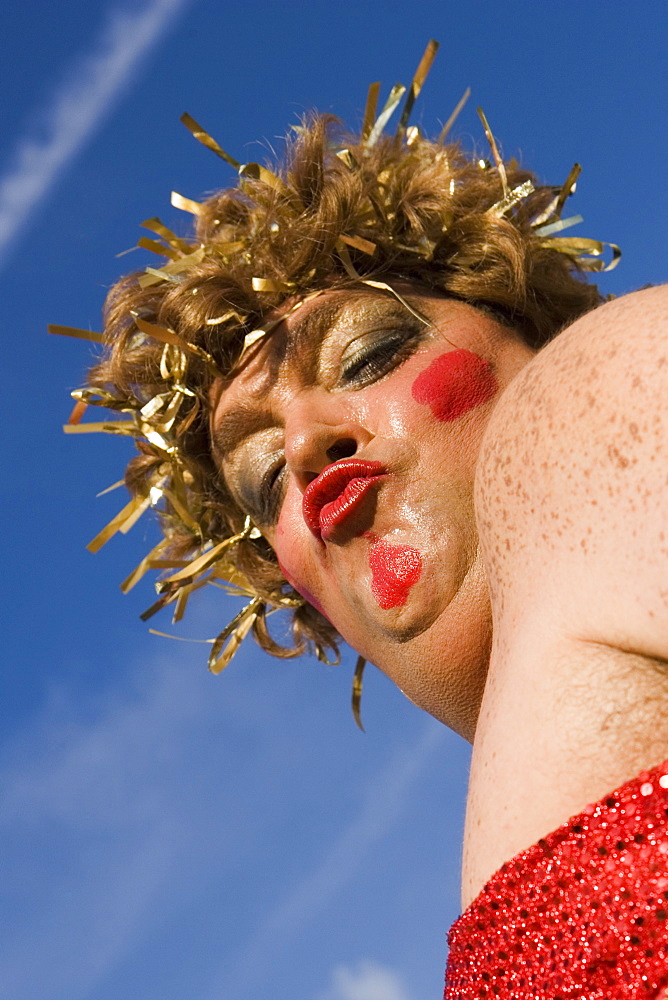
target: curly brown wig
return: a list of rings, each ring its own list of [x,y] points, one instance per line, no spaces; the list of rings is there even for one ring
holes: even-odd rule
[[[240,168],[238,185],[218,192],[200,204],[180,202],[196,215],[195,234],[187,240],[178,238],[155,219],[146,223],[164,242],[143,239],[140,244],[167,256],[167,265],[126,276],[110,291],[105,308],[105,356],[91,372],[87,399],[149,420],[151,412],[164,419],[157,429],[170,439],[137,433],[139,452],[129,463],[125,480],[132,494],[147,503],[152,487],[157,487],[167,542],[151,565],[171,565],[242,534],[218,561],[205,561],[206,577],[181,571],[179,585],[167,579],[159,605],[171,602],[208,579],[224,578],[256,598],[250,624],[262,648],[278,656],[293,656],[314,645],[319,655],[336,646],[338,636],[330,623],[289,587],[267,542],[243,530],[245,516],[231,498],[212,459],[207,412],[208,390],[217,374],[229,375],[248,338],[283,303],[317,290],[346,287],[369,279],[387,281],[397,277],[490,311],[514,327],[531,347],[540,348],[568,324],[603,301],[596,287],[582,278],[581,244],[552,235],[568,190],[542,185],[515,161],[491,164],[465,152],[459,144],[429,141],[412,128],[392,136],[346,135],[335,117],[313,114],[287,139],[284,159],[270,169],[253,164]],[[290,648],[279,645],[267,630],[266,611],[285,603],[291,605],[293,642]],[[165,412],[178,394],[170,418]]]

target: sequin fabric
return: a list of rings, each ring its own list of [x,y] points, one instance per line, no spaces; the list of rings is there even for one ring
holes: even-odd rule
[[[668,997],[668,761],[622,786],[504,865],[451,928],[444,1000],[526,1000],[538,998],[553,1000],[663,1000]]]

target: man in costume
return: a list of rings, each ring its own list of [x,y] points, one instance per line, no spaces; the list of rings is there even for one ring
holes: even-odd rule
[[[239,183],[199,204],[177,195],[174,203],[197,217],[195,238],[183,240],[154,218],[146,224],[158,238],[139,241],[168,261],[120,281],[106,303],[106,353],[77,399],[68,429],[80,430],[88,403],[119,411],[98,429],[135,436],[139,452],[127,469],[130,502],[90,545],[94,551],[151,506],[160,510],[165,536],[123,584],[127,591],[152,567],[164,570],[158,600],[145,617],[170,604],[178,621],[192,595],[210,580],[250,599],[214,642],[209,668],[220,671],[250,630],[266,650],[285,657],[312,647],[322,659],[341,636],[359,652],[353,703],[358,720],[363,661],[372,660],[421,706],[474,742],[464,873],[465,914],[452,930],[446,997],[658,997],[668,982],[668,830],[668,766],[651,767],[668,755],[666,516],[668,417],[654,403],[666,390],[666,292],[655,288],[606,304],[580,272],[602,269],[603,243],[571,237],[562,214],[580,168],[558,187],[540,186],[531,173],[502,158],[483,114],[491,159],[470,158],[443,134],[431,142],[407,122],[436,50],[430,43],[408,91],[396,87],[378,114],[378,85],[372,85],[360,136],[344,135],[335,120],[317,115],[299,127],[279,168],[239,164],[188,115],[183,121],[201,142],[239,171]],[[267,626],[267,614],[282,606],[292,617],[294,646],[280,647]],[[391,137],[383,129],[400,105],[398,126]]]

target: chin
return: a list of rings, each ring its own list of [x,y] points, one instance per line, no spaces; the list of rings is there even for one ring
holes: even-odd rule
[[[375,610],[375,630],[378,635],[390,642],[402,645],[414,640],[432,628],[441,613],[440,609],[434,607],[433,592],[430,599],[423,602],[414,599],[409,606],[378,613],[380,609]]]
[[[430,573],[422,576],[410,590],[404,603],[386,608],[382,607],[372,589],[372,579],[368,579],[367,584],[353,601],[352,607],[346,608],[344,615],[338,615],[333,610],[331,620],[348,645],[373,662],[379,648],[397,648],[411,642],[430,631],[458,593],[455,586],[444,592],[441,579]]]
[[[386,674],[412,702],[470,742],[474,737],[488,670],[492,636],[491,612],[486,584],[477,559],[460,586],[444,590],[441,581],[440,595],[435,586],[439,581],[427,578],[416,587],[410,603],[390,622],[380,620],[377,612],[372,626],[361,636],[351,637],[350,644]]]

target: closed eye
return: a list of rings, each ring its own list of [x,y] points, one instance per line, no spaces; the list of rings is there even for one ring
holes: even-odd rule
[[[424,328],[415,331],[397,330],[385,335],[380,340],[375,337],[371,342],[367,340],[363,347],[342,361],[339,386],[357,388],[373,383],[397,367],[413,353],[419,336],[423,333]]]
[[[283,456],[276,460],[265,472],[261,480],[258,498],[263,523],[268,524],[274,523],[278,516],[282,499],[286,468]]]

